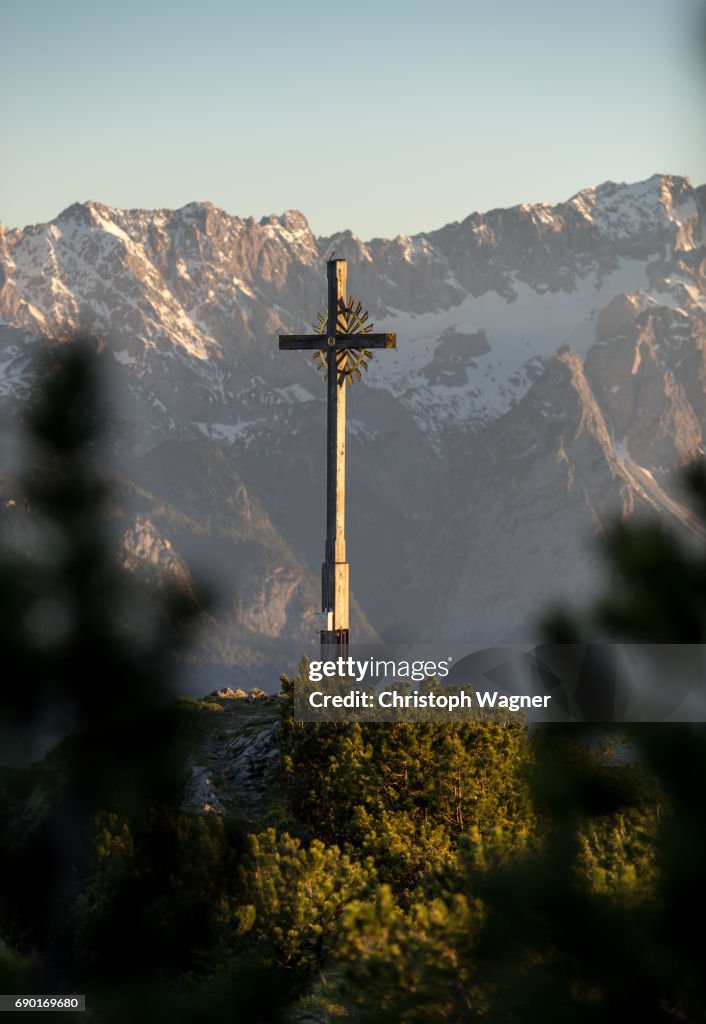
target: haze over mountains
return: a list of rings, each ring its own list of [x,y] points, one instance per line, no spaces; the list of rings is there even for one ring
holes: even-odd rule
[[[695,188],[684,178],[661,175],[633,185],[605,183],[554,207],[536,203],[476,214],[427,234],[364,243],[349,231],[317,240],[300,212],[291,211],[257,221],[235,217],[202,202],[176,210],[116,210],[93,202],[71,206],[50,223],[0,232],[0,402],[11,416],[32,377],[32,354],[43,340],[88,331],[105,340],[103,356],[118,381],[120,415],[112,436],[120,468],[120,515],[125,560],[212,579],[224,598],[199,651],[203,660],[257,664],[273,656],[278,642],[312,640],[323,550],[325,389],[309,353],[279,353],[277,334],[308,332],[325,303],[325,257],[347,257],[349,290],[368,308],[378,330],[397,331],[397,351],[377,353],[364,380],[349,390],[348,529],[355,639],[486,642],[535,639],[537,616],[552,598],[587,595],[597,580],[596,557],[590,545],[609,515],[654,512],[690,527],[674,478],[674,469],[700,451],[706,427],[706,187]]]

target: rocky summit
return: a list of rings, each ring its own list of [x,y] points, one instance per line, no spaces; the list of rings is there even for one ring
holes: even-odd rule
[[[80,332],[95,336],[115,387],[110,461],[124,562],[131,568],[170,573],[195,592],[203,579],[220,598],[206,622],[197,657],[210,664],[215,687],[228,681],[218,666],[244,665],[247,685],[263,682],[262,665],[275,666],[284,643],[295,660],[314,635],[323,544],[325,389],[310,354],[278,352],[277,334],[308,333],[325,304],[325,257],[347,257],[349,290],[369,310],[377,330],[397,332],[398,348],[373,359],[368,374],[349,393],[348,526],[355,639],[491,642],[535,639],[539,614],[552,600],[587,597],[599,573],[591,543],[611,516],[653,513],[692,528],[675,480],[678,467],[701,452],[706,421],[706,189],[677,176],[657,175],[637,184],[603,183],[553,207],[540,203],[478,213],[429,233],[363,242],[348,230],[327,238],[314,237],[303,214],[293,211],[254,222],[196,201],[178,210],[117,210],[92,201],[71,206],[50,223],[0,231],[0,399],[7,424],[30,388],[37,349]],[[4,476],[5,502],[13,501],[11,476]]]

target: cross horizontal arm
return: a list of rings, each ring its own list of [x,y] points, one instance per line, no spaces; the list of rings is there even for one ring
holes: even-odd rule
[[[373,349],[390,348],[396,348],[396,333],[371,333],[367,334],[336,334],[336,349],[361,348]],[[290,336],[279,336],[279,350],[318,350],[327,348],[327,335],[292,335]]]

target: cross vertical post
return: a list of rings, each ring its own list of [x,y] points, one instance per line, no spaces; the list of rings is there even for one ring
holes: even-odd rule
[[[322,612],[331,616],[326,629],[321,631],[321,642],[323,646],[329,645],[348,646],[350,636],[349,625],[349,569],[346,559],[345,536],[345,471],[346,381],[340,382],[337,363],[336,337],[339,330],[345,330],[344,321],[346,306],[347,263],[343,259],[327,261],[328,303],[327,342],[327,503],[325,559],[322,569]]]

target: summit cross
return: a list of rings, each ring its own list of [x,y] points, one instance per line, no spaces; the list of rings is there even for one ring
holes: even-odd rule
[[[319,323],[313,335],[279,335],[279,350],[312,350],[327,382],[326,501],[326,531],[325,556],[322,568],[322,613],[319,621],[321,646],[333,645],[346,648],[350,641],[349,612],[349,566],[346,560],[345,525],[345,463],[346,385],[361,377],[361,368],[366,369],[373,349],[396,348],[396,335],[389,333],[372,333],[372,324],[367,324],[368,315],[353,298],[347,298],[347,263],[345,259],[329,259],[327,264],[328,303],[326,312],[318,315]]]

